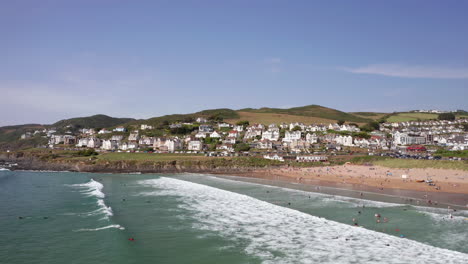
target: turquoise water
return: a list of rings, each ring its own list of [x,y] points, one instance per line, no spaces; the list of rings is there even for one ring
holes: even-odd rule
[[[94,174],[59,172],[20,172],[0,171],[0,263],[373,263],[468,263],[468,212],[461,210],[454,212],[446,209],[422,207],[295,190],[261,184],[196,174],[158,175]],[[377,223],[375,214],[381,214],[381,223]],[[383,222],[384,216],[389,222]]]

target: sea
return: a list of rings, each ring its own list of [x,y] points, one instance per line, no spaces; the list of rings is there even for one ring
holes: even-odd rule
[[[405,203],[406,199],[365,195],[352,198],[339,190],[327,190],[324,186],[309,190],[299,190],[292,185],[285,185],[265,180],[246,180],[240,177],[182,173],[178,174],[100,174],[65,172],[9,171],[5,169],[0,171],[0,263],[49,263],[117,263],[225,263],[468,263],[468,211],[441,206],[437,208]]]

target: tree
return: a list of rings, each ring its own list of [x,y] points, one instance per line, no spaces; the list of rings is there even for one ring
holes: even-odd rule
[[[249,124],[249,121],[245,120],[240,120],[242,121],[239,121],[235,124],[239,126],[245,126],[243,127],[249,126],[250,122]]]
[[[238,143],[240,144],[236,144],[234,147],[235,151],[238,152],[245,151],[249,151],[250,149],[250,145],[245,143]]]
[[[451,121],[455,120],[455,115],[452,113],[442,113],[438,115],[438,120],[447,120]]]
[[[367,134],[369,133],[363,132],[359,132],[357,133],[353,133],[352,136],[360,138],[368,139],[371,138],[371,135]]]
[[[342,126],[345,122],[345,120],[338,120],[337,123],[338,125]]]
[[[302,131],[301,127],[300,126],[296,126],[291,130],[294,131]]]
[[[367,132],[371,132],[375,130],[379,130],[380,126],[380,124],[379,123],[375,121],[372,121],[367,124],[359,128],[362,130]]]

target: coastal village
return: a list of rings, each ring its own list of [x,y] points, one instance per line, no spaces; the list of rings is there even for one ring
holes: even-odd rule
[[[353,154],[355,152],[371,155],[388,155],[399,158],[440,159],[435,152],[442,149],[449,151],[464,150],[468,149],[468,119],[412,121],[406,122],[375,122],[361,127],[357,124],[340,121],[328,124],[306,124],[297,122],[276,124],[251,124],[247,121],[239,121],[233,124],[204,117],[199,117],[189,122],[166,122],[157,126],[146,124],[131,125],[97,129],[68,126],[60,130],[52,128],[27,132],[20,136],[22,140],[38,135],[48,138],[48,148],[92,148],[99,152],[135,152],[158,153],[182,153],[202,154],[209,156],[260,156],[266,159],[282,161],[288,159],[300,162],[326,162],[329,156],[341,153]]]

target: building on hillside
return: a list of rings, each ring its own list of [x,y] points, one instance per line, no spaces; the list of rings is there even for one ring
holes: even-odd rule
[[[229,130],[228,137],[232,137],[235,138],[239,137],[239,132],[235,130],[231,130],[230,132]]]
[[[104,128],[100,130],[99,130],[98,134],[107,134],[112,132]]]
[[[233,126],[231,124],[225,123],[219,123],[218,126],[219,129],[224,128],[230,128]]]
[[[223,143],[236,144],[237,140],[237,138],[233,137],[226,137],[223,141]]]
[[[337,145],[338,144],[345,146],[353,146],[353,140],[352,136],[344,136],[340,135],[340,136],[335,137],[334,141]]]
[[[188,147],[187,149],[191,151],[202,151],[203,149],[203,144],[202,142],[197,140],[193,140],[188,143]]]
[[[196,120],[196,122],[201,123],[207,123],[207,119],[203,117],[198,117]]]
[[[221,136],[218,132],[214,131],[210,134],[210,138],[221,138]]]
[[[268,155],[264,155],[263,158],[266,159],[279,161],[284,162],[284,158],[283,157],[278,155],[279,154],[266,154]]]
[[[111,138],[111,140],[116,141],[122,141],[124,137],[123,135],[113,135]]]
[[[286,131],[285,134],[285,136],[282,141],[285,142],[292,142],[293,140],[297,140],[301,139],[301,131]]]
[[[216,147],[217,150],[224,150],[230,152],[235,152],[234,145],[232,144],[226,143],[224,143]]]
[[[314,133],[310,134],[312,133],[307,133],[306,137],[306,141],[311,144],[319,143],[318,142],[318,136]]]
[[[115,140],[104,140],[102,143],[101,149],[106,150],[114,150],[118,149],[119,145],[119,142]]]
[[[140,129],[143,130],[149,130],[153,129],[153,126],[145,124],[141,124]]]
[[[405,145],[422,144],[426,144],[426,138],[425,136],[415,135],[411,135],[407,133],[401,133],[398,131],[393,134],[394,144],[399,145]]]
[[[154,143],[154,137],[142,136],[139,140],[139,145],[152,146]]]
[[[165,145],[167,147],[167,151],[172,152],[182,149],[182,141],[178,138],[171,138],[166,140]]]
[[[201,132],[210,133],[214,131],[213,127],[210,125],[200,125],[199,128],[199,132]]]
[[[254,148],[260,149],[264,149],[269,150],[273,149],[273,145],[272,141],[265,139],[263,140],[262,140],[254,142]]]
[[[112,130],[115,132],[126,132],[126,131],[125,127],[121,126],[119,126],[115,128]]]
[[[135,131],[131,133],[130,134],[128,138],[129,141],[136,142],[138,141],[140,137],[139,136],[139,132],[137,131]]]
[[[280,135],[279,129],[270,128],[270,129],[264,132],[263,132],[262,136],[262,140],[266,140],[277,141],[279,139]]]
[[[324,162],[328,161],[328,157],[327,156],[317,155],[299,155],[297,156],[296,157],[296,161],[299,162]]]

